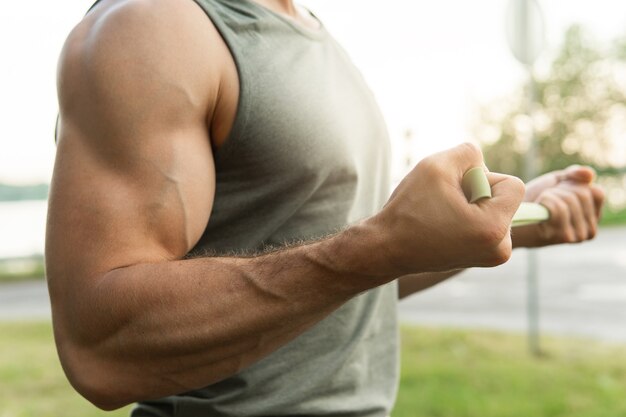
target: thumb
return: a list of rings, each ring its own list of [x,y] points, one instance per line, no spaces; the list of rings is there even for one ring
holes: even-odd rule
[[[523,199],[525,191],[525,185],[519,178],[503,174],[489,172],[487,176],[493,195],[491,199],[478,200],[482,206],[493,207],[491,214],[495,221],[502,222],[502,224],[510,225],[511,220],[515,212],[520,205]]]
[[[561,180],[567,180],[582,183],[588,184],[592,183],[596,175],[594,170],[590,167],[586,166],[572,165],[564,170],[561,175]]]

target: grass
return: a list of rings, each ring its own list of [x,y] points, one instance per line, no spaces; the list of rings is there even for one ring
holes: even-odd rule
[[[120,417],[129,415],[129,408],[110,413],[100,411],[77,394],[69,385],[60,366],[54,345],[50,322],[26,322],[24,323],[0,323],[0,417],[94,417],[101,416]]]
[[[602,218],[600,224],[602,226],[611,226],[626,225],[626,208],[619,211],[613,211],[606,209],[603,212]]]
[[[594,342],[565,339],[548,339],[544,345],[546,353],[542,358],[531,358],[526,353],[524,337],[487,331],[451,330],[403,327],[403,361],[400,393],[393,417],[611,417],[626,416],[626,347],[610,346]],[[44,417],[53,416],[76,417],[117,417],[128,416],[130,407],[110,413],[100,411],[76,394],[66,381],[59,364],[53,343],[51,327],[49,322],[27,322],[23,323],[0,323],[0,417]]]
[[[553,339],[544,340],[545,354],[540,359],[528,356],[523,336],[493,332],[403,328],[403,361],[400,393],[393,417],[611,417],[626,416],[626,346],[618,347],[583,340]]]

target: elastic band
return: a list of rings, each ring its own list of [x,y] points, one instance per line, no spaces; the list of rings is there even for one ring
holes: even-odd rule
[[[470,203],[474,203],[483,198],[491,198],[492,196],[490,185],[483,168],[481,167],[473,167],[464,174],[462,181],[462,188]]]
[[[523,202],[518,209],[513,217],[511,226],[514,227],[522,226],[539,223],[548,220],[550,217],[550,212],[546,207],[540,204],[527,202]]]
[[[492,195],[489,183],[483,167],[473,167],[464,174],[462,181],[462,188],[470,203],[474,203],[479,200],[485,198],[491,198]],[[511,227],[516,227],[539,223],[550,219],[550,212],[546,207],[540,204],[527,202],[522,202],[513,217]]]

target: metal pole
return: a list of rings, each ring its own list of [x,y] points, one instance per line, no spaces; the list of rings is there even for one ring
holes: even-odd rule
[[[528,345],[530,353],[535,356],[541,356],[539,323],[539,303],[538,266],[537,252],[533,249],[529,249],[527,253],[527,300],[528,322]]]
[[[528,81],[526,95],[526,113],[530,119],[536,99],[533,71],[533,65],[543,48],[543,38],[545,34],[545,27],[541,10],[537,0],[509,0],[509,7],[507,13],[507,38],[511,51],[516,58],[527,69]],[[540,355],[539,326],[539,312],[538,255],[534,250],[527,250],[527,269],[526,273],[527,289],[528,344],[531,354]],[[530,180],[536,176],[537,172],[536,161],[536,149],[534,133],[532,122],[530,122],[528,137],[528,148],[524,162],[524,176],[526,181]]]
[[[537,250],[531,249],[527,249],[527,303],[528,325],[528,344],[531,354],[538,356],[541,354],[540,341],[539,318],[540,313],[539,308],[538,256]],[[525,174],[527,181],[535,177],[537,173],[536,160],[537,153],[534,134],[534,130],[531,126],[528,149],[525,160]],[[535,99],[535,90],[532,72],[529,66],[528,97],[528,103],[527,108],[528,114],[530,117]]]
[[[537,356],[541,355],[539,325],[539,296],[538,273],[538,255],[536,251],[532,249],[527,249],[527,305],[528,327],[528,347],[531,354]],[[530,127],[528,148],[525,160],[525,180],[528,181],[534,178],[537,173],[536,160],[536,150],[534,128],[530,122]],[[523,44],[524,55],[529,57],[528,50],[529,46],[530,29],[528,0],[521,2],[520,19],[520,26],[523,32],[522,40]],[[536,97],[532,64],[526,64],[528,76],[526,111],[529,118],[531,117]]]

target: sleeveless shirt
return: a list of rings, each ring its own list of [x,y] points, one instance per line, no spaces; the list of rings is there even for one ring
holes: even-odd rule
[[[234,124],[224,144],[215,151],[216,189],[210,220],[202,237],[190,254],[227,255],[259,252],[267,248],[324,237],[381,209],[389,196],[389,142],[385,124],[372,94],[348,56],[322,25],[318,30],[307,29],[251,0],[194,0],[216,27],[232,54],[238,72],[240,93]],[[302,416],[384,417],[389,414],[395,399],[398,377],[397,285],[393,282],[355,297],[312,328],[268,356],[233,376],[201,389],[157,400],[141,402],[132,411],[132,417],[165,416],[189,417]]]

